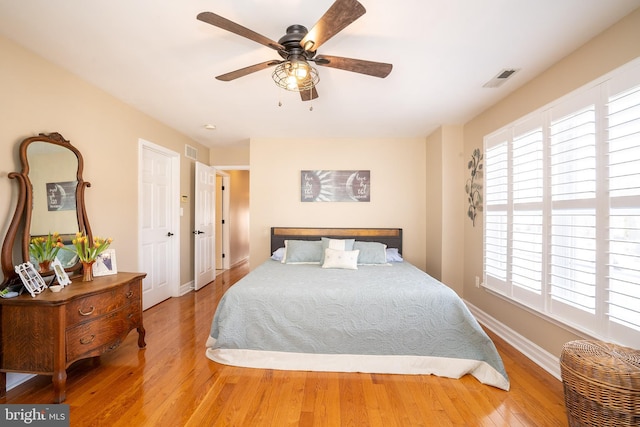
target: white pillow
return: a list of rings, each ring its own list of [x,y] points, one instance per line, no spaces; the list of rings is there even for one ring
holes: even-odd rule
[[[343,250],[350,251],[354,249],[355,239],[335,239],[324,237],[321,238],[322,244],[322,251],[321,255],[320,264],[324,263],[324,250],[327,248],[338,250]]]
[[[349,251],[339,250],[329,248],[325,249],[325,254],[324,261],[321,268],[353,269],[357,269],[357,264],[358,256],[360,251],[358,250]]]

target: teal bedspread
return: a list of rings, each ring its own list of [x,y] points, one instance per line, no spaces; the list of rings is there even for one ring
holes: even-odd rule
[[[381,266],[359,266],[357,270],[324,269],[317,265],[294,265],[268,260],[230,288],[221,299],[213,320],[210,335],[208,355],[215,360],[219,351],[249,350],[253,353],[286,354],[399,356],[417,356],[446,365],[447,361],[468,360],[480,362],[498,380],[482,381],[508,390],[509,382],[502,361],[493,343],[454,291],[407,262]]]

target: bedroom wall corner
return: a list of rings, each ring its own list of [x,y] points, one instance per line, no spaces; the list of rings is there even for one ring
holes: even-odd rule
[[[426,229],[427,256],[426,263],[427,273],[446,284],[453,289],[461,296],[463,295],[463,271],[460,267],[460,257],[464,243],[463,223],[465,210],[464,203],[464,177],[460,172],[460,166],[463,161],[463,129],[461,125],[443,125],[426,138],[427,152],[427,198]]]
[[[442,280],[442,247],[443,231],[442,224],[443,220],[442,215],[443,213],[441,205],[443,188],[443,171],[442,154],[443,148],[442,139],[443,127],[439,127],[426,138],[426,192],[427,208],[425,218],[426,235],[425,236],[426,252],[425,269],[426,273],[438,280]]]

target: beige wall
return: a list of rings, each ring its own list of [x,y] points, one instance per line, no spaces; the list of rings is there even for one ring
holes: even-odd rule
[[[210,164],[216,166],[249,166],[249,147],[212,147],[210,150]]]
[[[495,130],[560,97],[610,71],[640,56],[640,8],[559,62],[507,98],[464,125],[464,159],[470,159],[473,149],[483,147],[483,137]],[[559,355],[563,342],[577,338],[573,334],[518,307],[474,286],[474,277],[482,274],[482,214],[476,219],[476,228],[472,227],[470,221],[465,221],[464,256],[464,298],[487,313],[510,327],[552,354]]]
[[[271,226],[348,227],[399,227],[404,229],[404,256],[421,269],[425,268],[426,247],[425,242],[426,186],[426,146],[424,138],[404,139],[256,139],[251,139],[250,152],[251,183],[250,188],[251,220],[250,258],[252,269],[270,256],[269,236]],[[332,202],[304,203],[300,202],[300,170],[371,170],[371,202]]]
[[[7,173],[21,170],[16,148],[22,139],[43,132],[59,132],[81,151],[85,161],[84,179],[92,184],[86,193],[86,204],[91,227],[95,235],[114,237],[113,248],[117,250],[119,270],[137,270],[138,260],[137,250],[138,240],[137,219],[138,142],[141,138],[183,154],[185,143],[197,147],[203,164],[209,162],[209,149],[123,103],[83,80],[24,49],[5,38],[0,37],[1,66],[0,75],[0,235],[4,237],[14,210],[17,197],[17,183],[7,178]],[[180,227],[181,239],[181,285],[192,280],[192,210],[190,202],[185,208]],[[180,193],[189,195],[189,200],[193,200],[193,181],[192,162],[182,156]]]

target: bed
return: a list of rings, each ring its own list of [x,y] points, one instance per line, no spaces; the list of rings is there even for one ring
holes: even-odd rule
[[[483,383],[505,390],[509,390],[509,379],[495,346],[455,292],[408,262],[402,260],[402,229],[343,229],[274,227],[271,231],[271,257],[226,291],[216,310],[207,342],[206,356],[215,362],[236,366],[268,369],[399,374],[427,374],[455,378],[470,374]]]

